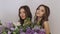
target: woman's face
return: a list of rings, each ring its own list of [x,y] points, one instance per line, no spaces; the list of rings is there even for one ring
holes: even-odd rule
[[[20,13],[20,17],[23,19],[27,18],[26,17],[25,10],[22,8],[21,7]]]
[[[42,17],[43,16],[45,12],[45,8],[42,6],[40,6],[38,10],[36,12],[36,16],[38,17]]]

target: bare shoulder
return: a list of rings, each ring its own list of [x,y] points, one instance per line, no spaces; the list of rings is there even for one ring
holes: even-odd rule
[[[44,21],[44,23],[48,23],[48,21]]]
[[[47,21],[44,22],[44,27],[47,34],[51,32],[50,31],[49,22]]]
[[[49,25],[48,21],[44,21],[44,25]]]

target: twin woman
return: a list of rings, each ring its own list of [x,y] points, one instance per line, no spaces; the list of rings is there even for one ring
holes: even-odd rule
[[[48,19],[50,12],[50,10],[48,6],[42,4],[40,5],[36,8],[36,10],[34,18],[34,24],[32,21],[32,16],[29,6],[25,5],[20,7],[19,10],[19,15],[18,13],[19,17],[19,21],[21,25],[21,26],[25,26],[29,27],[34,30],[35,26],[38,26],[36,28],[39,26],[40,29],[44,29],[45,30],[45,34],[50,34],[49,24],[48,23]]]

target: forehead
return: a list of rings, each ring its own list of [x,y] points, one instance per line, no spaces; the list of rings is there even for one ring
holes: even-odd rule
[[[25,11],[24,8],[21,8],[20,11],[23,11],[21,12]]]
[[[45,7],[44,6],[40,6],[39,8],[41,11],[41,9],[45,10]]]

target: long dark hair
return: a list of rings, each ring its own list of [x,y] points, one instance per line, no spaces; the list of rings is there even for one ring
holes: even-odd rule
[[[45,9],[45,13],[42,17],[41,22],[40,20],[40,24],[44,29],[44,24],[43,26],[44,21],[48,21],[48,18],[50,14],[50,8],[48,6],[41,4],[41,6],[40,4],[36,10],[40,10],[39,9],[42,5]],[[37,21],[37,17],[36,15],[35,21]]]
[[[21,6],[19,9],[19,16],[20,20],[19,20],[21,23],[22,25],[24,22],[24,21],[20,16],[20,10],[23,8],[25,10],[26,18],[30,18],[31,21],[32,19],[32,15],[30,9],[27,5],[23,5],[25,6]]]

